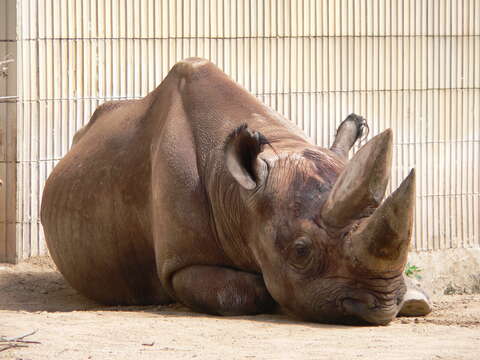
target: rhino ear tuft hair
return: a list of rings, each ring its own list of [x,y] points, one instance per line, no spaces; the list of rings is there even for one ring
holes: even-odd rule
[[[262,161],[258,159],[258,154],[262,152],[265,145],[270,143],[261,133],[249,130],[247,124],[243,124],[238,127],[226,138],[224,146],[225,159],[228,170],[238,183],[247,190],[252,190],[259,185],[263,178],[262,173]]]

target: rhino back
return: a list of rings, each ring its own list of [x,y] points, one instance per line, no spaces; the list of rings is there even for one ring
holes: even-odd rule
[[[47,181],[42,201],[41,217],[49,250],[59,269],[73,287],[92,299],[105,303],[150,303],[167,302],[168,298],[163,291],[157,277],[153,250],[150,220],[150,159],[149,134],[143,127],[143,121],[149,106],[146,100],[115,103],[99,108],[77,142],[55,168]]]

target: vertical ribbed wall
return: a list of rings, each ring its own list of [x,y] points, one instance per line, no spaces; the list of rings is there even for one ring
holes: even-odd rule
[[[480,237],[480,0],[378,0],[358,1],[268,0],[264,1],[194,0],[161,1],[145,0],[76,0],[62,1],[42,0],[18,1],[19,21],[18,108],[18,197],[17,234],[22,240],[19,258],[46,252],[38,212],[43,185],[51,169],[69,148],[74,132],[87,121],[97,105],[111,99],[142,97],[160,83],[174,63],[189,56],[207,57],[261,99],[299,125],[318,144],[329,146],[340,121],[352,112],[366,116],[371,128],[370,137],[388,127],[393,128],[395,137],[394,160],[391,189],[396,187],[413,166],[417,169],[417,206],[414,243],[417,250],[478,246]]]

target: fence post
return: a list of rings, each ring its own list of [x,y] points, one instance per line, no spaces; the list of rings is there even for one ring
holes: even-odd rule
[[[4,183],[0,188],[0,262],[7,261],[15,264],[19,258],[19,245],[16,233],[17,185],[17,170],[16,166],[17,154],[17,0],[12,0],[0,1],[0,180]]]

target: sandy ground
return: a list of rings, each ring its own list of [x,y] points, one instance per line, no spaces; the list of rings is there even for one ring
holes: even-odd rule
[[[294,321],[282,315],[265,315],[248,317],[224,318],[194,313],[181,306],[123,307],[102,307],[82,297],[69,287],[47,258],[39,258],[16,266],[0,264],[0,359],[258,359],[466,359],[480,359],[480,295],[459,295],[434,298],[435,308],[434,313],[425,318],[399,318],[386,327],[359,327],[326,325]],[[35,331],[35,333],[22,339],[32,343],[5,341]],[[6,349],[10,345],[25,346]]]

